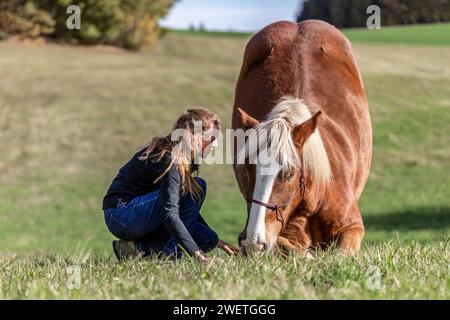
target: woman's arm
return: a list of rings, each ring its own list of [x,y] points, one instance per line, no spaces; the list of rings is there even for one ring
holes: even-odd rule
[[[191,255],[196,256],[196,252],[200,251],[199,247],[196,244],[179,215],[179,204],[181,179],[179,173],[176,169],[175,165],[173,165],[161,181],[161,195],[164,225],[172,236],[167,243],[163,251],[168,255],[172,254],[174,252],[177,242],[181,244]]]

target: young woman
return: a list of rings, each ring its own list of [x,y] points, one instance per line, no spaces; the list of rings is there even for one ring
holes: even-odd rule
[[[113,241],[113,249],[118,259],[139,255],[144,256],[155,254],[176,258],[182,255],[179,245],[188,253],[201,261],[207,261],[206,253],[217,246],[231,255],[238,251],[235,247],[219,239],[217,235],[208,225],[199,213],[206,194],[206,181],[197,177],[193,177],[193,173],[198,171],[198,159],[205,156],[217,145],[216,134],[220,128],[220,120],[215,114],[203,108],[188,109],[179,117],[172,132],[166,136],[153,138],[149,145],[136,153],[119,171],[108,190],[103,202],[103,207],[106,224],[111,233],[120,239]]]

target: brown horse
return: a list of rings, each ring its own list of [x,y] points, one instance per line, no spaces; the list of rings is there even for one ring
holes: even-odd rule
[[[351,44],[339,30],[324,22],[315,19],[297,23],[282,21],[269,25],[252,37],[246,47],[242,66],[236,88],[232,124],[234,129],[265,129],[269,132],[267,145],[276,145],[279,168],[270,174],[263,173],[262,164],[235,164],[234,169],[240,190],[247,201],[248,215],[245,227],[239,238],[239,245],[245,249],[281,249],[304,253],[312,246],[326,247],[331,243],[336,243],[338,247],[352,253],[358,252],[364,233],[364,228],[358,202],[368,177],[370,169],[372,149],[372,130],[368,106],[361,77],[352,52]]]

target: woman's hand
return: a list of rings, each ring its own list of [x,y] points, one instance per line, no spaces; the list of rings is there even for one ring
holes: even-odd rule
[[[199,250],[194,253],[194,257],[200,262],[203,263],[208,264],[210,260],[208,256],[201,250]]]
[[[238,253],[239,253],[239,249],[228,243],[224,241],[219,239],[218,247],[223,250],[229,255],[234,255]]]

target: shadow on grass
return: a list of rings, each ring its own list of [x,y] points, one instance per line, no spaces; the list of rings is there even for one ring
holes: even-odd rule
[[[365,229],[369,231],[378,230],[388,231],[395,230],[418,230],[427,229],[442,230],[447,229],[450,225],[450,207],[423,207],[419,208],[413,208],[403,211],[388,213],[382,213],[367,215],[363,216]]]

